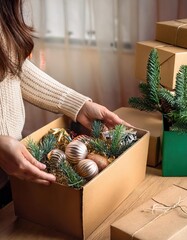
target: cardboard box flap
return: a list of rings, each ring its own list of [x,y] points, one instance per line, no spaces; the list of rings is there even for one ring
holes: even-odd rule
[[[174,185],[167,189],[168,190],[163,191],[152,199],[148,201],[125,216],[119,220],[112,224],[112,233],[115,237],[111,239],[123,239],[121,238],[116,238],[119,232],[120,237],[124,235],[124,240],[132,239],[154,240],[158,240],[162,239],[165,240],[170,239],[175,240],[178,232],[187,232],[187,212],[185,213],[181,208],[183,207],[186,212],[187,204],[187,191],[183,188]],[[186,240],[186,235],[180,238],[182,240]]]
[[[151,136],[158,137],[160,137],[163,129],[162,128],[162,114],[159,112],[149,112],[141,111],[137,109],[133,108],[123,108],[123,107],[117,110],[116,113],[116,114],[129,123],[133,126],[140,129],[144,129],[150,132]],[[137,119],[138,116],[138,121]]]
[[[46,125],[38,130],[34,131],[33,133],[29,135],[21,141],[23,144],[27,145],[27,141],[31,136],[33,140],[34,139],[35,142],[39,142],[41,138],[42,137],[46,134],[47,134],[50,129],[55,128],[58,126],[58,128],[63,128],[68,129],[70,127],[70,123],[73,121],[71,119],[65,116],[63,117],[64,118],[60,117]]]

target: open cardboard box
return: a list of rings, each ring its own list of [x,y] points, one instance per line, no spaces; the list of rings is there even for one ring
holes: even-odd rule
[[[48,186],[37,184],[20,180],[14,177],[11,178],[11,184],[16,215],[36,223],[64,232],[73,236],[77,239],[85,239],[108,217],[145,177],[146,164],[147,158],[149,139],[149,132],[137,128],[139,140],[135,143],[126,151],[105,169],[80,189],[78,190],[55,183]],[[61,127],[68,128],[70,123],[63,117],[52,122],[33,133],[29,137],[36,141],[40,140],[42,136],[46,134],[50,128]],[[121,118],[123,115],[124,108],[120,108],[116,112]],[[24,144],[28,138],[22,140]]]

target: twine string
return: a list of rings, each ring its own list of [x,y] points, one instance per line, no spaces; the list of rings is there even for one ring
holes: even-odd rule
[[[178,22],[182,24],[178,26],[177,29],[175,36],[175,38],[174,45],[177,46],[178,38],[178,33],[180,29],[181,28],[185,26],[187,26],[187,22],[180,20],[176,20],[174,21]]]
[[[139,229],[134,232],[131,236],[131,239],[134,239],[134,236],[139,232],[156,220],[165,215],[171,211],[178,208],[187,216],[187,209],[186,211],[187,207],[186,205],[181,205],[181,204],[187,197],[182,200],[180,196],[179,199],[176,203],[175,203],[171,205],[167,205],[162,203],[158,201],[153,198],[152,199],[155,203],[152,207],[141,211],[144,212],[152,212],[150,213],[154,214],[159,211],[162,212],[159,215],[147,223]]]

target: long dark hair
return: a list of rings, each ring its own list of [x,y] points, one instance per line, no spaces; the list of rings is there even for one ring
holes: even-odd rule
[[[7,74],[18,75],[21,71],[22,65],[24,61],[30,54],[33,48],[33,42],[32,35],[33,29],[25,24],[23,16],[22,7],[22,0],[0,0],[0,81],[2,81]],[[15,55],[16,59],[13,60],[10,54],[7,54],[10,49]]]

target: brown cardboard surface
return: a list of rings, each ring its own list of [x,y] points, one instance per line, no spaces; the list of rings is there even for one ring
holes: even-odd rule
[[[187,19],[179,19],[177,20],[166,21],[158,22],[156,24],[156,40],[177,46],[185,48],[187,48]]]
[[[162,116],[160,112],[149,112],[141,111],[137,109],[131,108],[125,107],[127,108],[121,108],[121,115],[123,119],[128,122],[132,125],[138,128],[144,129],[150,132],[150,137],[148,154],[147,165],[150,166],[154,167],[158,165],[160,163],[161,159],[161,145],[162,125]],[[118,113],[120,110],[119,108]]]
[[[181,65],[185,65],[187,61],[187,49],[182,48],[169,45],[161,42],[155,41],[141,41],[143,42],[138,42],[136,46],[136,66],[135,73],[137,78],[142,81],[146,81],[147,67],[147,63],[149,55],[152,49],[155,48],[158,50],[158,54],[160,63],[160,72],[161,78],[160,83],[164,86],[170,90],[173,90],[175,87],[176,79],[176,75]]]
[[[98,175],[85,185],[82,189],[78,190],[55,183],[47,187],[38,184],[30,183],[15,178],[11,178],[11,182],[16,215],[39,224],[53,228],[59,231],[65,232],[79,239],[85,239],[108,217],[145,177],[146,163],[148,150],[149,132],[139,129],[137,129],[140,139],[132,146]],[[68,122],[63,119],[65,118],[59,118],[30,135],[34,140],[39,140],[43,135],[47,133],[50,128],[68,126]],[[122,109],[115,111],[122,118]]]
[[[178,205],[183,206],[187,206],[187,189],[179,187],[174,185],[161,192],[152,199],[148,201],[111,225],[111,240],[129,240],[133,239],[140,240],[170,240],[168,239],[177,240],[186,240],[187,232],[187,215],[178,207],[172,209],[171,207],[175,205],[179,200],[184,200]],[[153,206],[156,207],[169,207],[156,210],[153,213],[151,210]],[[170,208],[167,213],[163,211]],[[185,212],[187,207],[184,207]]]

